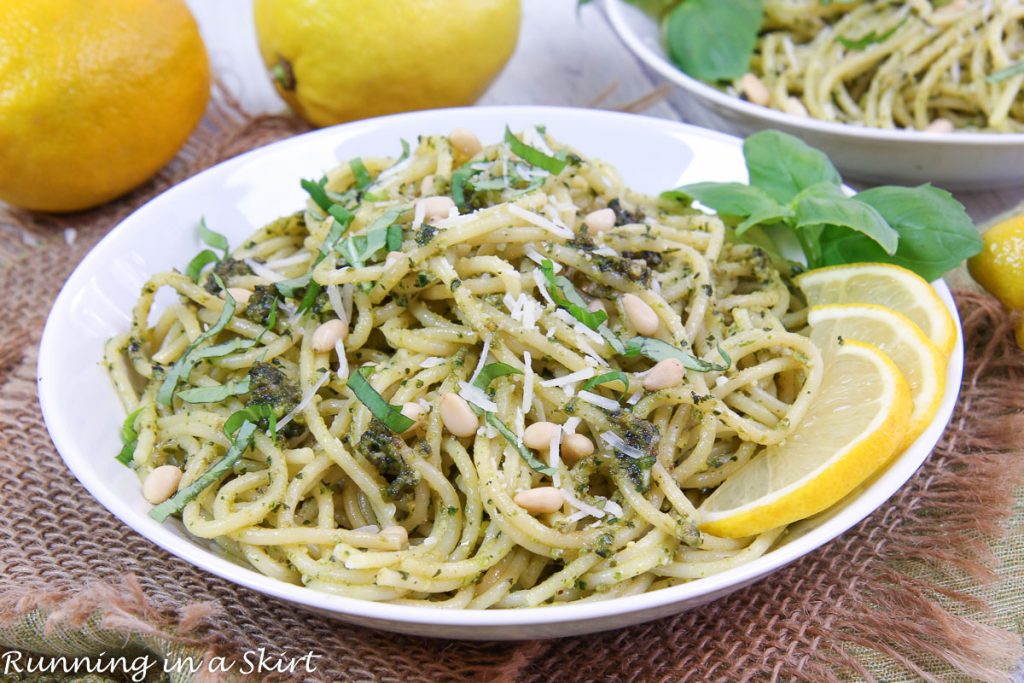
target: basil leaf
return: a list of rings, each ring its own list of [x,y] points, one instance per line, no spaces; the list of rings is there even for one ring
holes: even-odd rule
[[[399,408],[390,404],[371,386],[366,378],[370,368],[364,366],[351,374],[348,380],[348,385],[358,400],[364,404],[370,411],[372,415],[396,433],[402,433],[414,425],[415,421],[402,414]]]
[[[899,240],[899,235],[874,208],[865,202],[845,197],[837,186],[827,182],[823,182],[805,189],[794,199],[795,213],[794,227],[798,229],[814,226],[835,226],[856,231],[875,241],[888,255],[895,254]]]
[[[301,187],[310,195],[316,205],[325,212],[328,212],[334,203],[327,194],[325,187],[327,180],[326,175],[316,182],[310,180],[302,179],[300,182]]]
[[[275,283],[275,288],[284,296],[290,298],[294,298],[297,289],[302,289],[311,283],[312,276],[309,272],[307,274],[294,278]]]
[[[473,384],[476,387],[485,391],[493,380],[503,376],[512,375],[519,375],[524,374],[520,370],[504,363],[497,362],[485,365],[481,370]]]
[[[879,187],[860,193],[853,198],[875,208],[899,234],[899,243],[894,255],[887,254],[876,244],[862,235],[845,231],[838,233],[826,230],[822,237],[823,261],[826,265],[865,261],[887,262],[905,267],[929,281],[939,279],[946,272],[956,267],[964,260],[980,252],[983,246],[981,237],[962,205],[949,193],[928,184],[913,188],[897,187]]]
[[[193,282],[198,283],[201,277],[203,269],[208,265],[219,261],[219,257],[210,249],[204,249],[197,254],[186,266],[185,273]]]
[[[781,204],[787,204],[801,191],[818,183],[826,182],[841,186],[841,177],[826,155],[793,136],[769,129],[750,136],[742,144],[751,185],[760,189]]]
[[[268,420],[272,436],[276,441],[276,413],[272,405],[264,403],[255,403],[233,413],[228,417],[223,426],[223,432],[229,439],[234,437],[241,427],[247,422],[258,425],[264,419]]]
[[[199,358],[189,358],[197,348],[208,340],[214,337],[225,328],[235,311],[236,303],[234,299],[227,290],[222,280],[215,273],[214,277],[217,283],[225,292],[226,296],[225,303],[220,316],[213,326],[197,337],[185,350],[168,372],[157,394],[157,401],[164,405],[170,405],[174,391],[179,381],[187,379]]]
[[[889,39],[907,20],[905,16],[903,19],[890,29],[878,35],[874,29],[864,36],[858,39],[849,39],[842,36],[836,36],[836,40],[849,50],[858,51],[862,51],[867,47],[873,44],[882,43]]]
[[[610,382],[617,381],[621,383],[624,387],[620,390],[620,394],[624,394],[628,390],[629,384],[628,376],[624,372],[618,371],[611,372],[602,374],[594,377],[586,381],[583,385],[582,390],[588,391],[593,388]]]
[[[408,142],[403,137],[400,141],[402,149],[402,153],[395,163],[394,165],[396,165],[407,159],[410,155],[410,146]]]
[[[567,160],[548,155],[528,145],[515,136],[506,124],[504,139],[513,153],[531,165],[547,171],[553,175],[557,175],[562,172],[567,164]]]
[[[257,425],[247,421],[238,428],[238,434],[224,456],[193,482],[185,488],[179,491],[171,498],[150,510],[149,516],[155,520],[162,523],[171,515],[179,512],[203,491],[231,470],[234,464],[249,447],[252,443]]]
[[[696,357],[666,342],[655,338],[638,336],[627,340],[625,355],[631,357],[642,355],[656,362],[671,358],[679,360],[685,368],[700,372],[719,371],[727,371],[731,365],[731,358],[719,344],[718,349],[719,354],[723,360],[724,364],[715,364]]]
[[[468,163],[454,171],[451,177],[451,196],[454,202],[461,212],[465,211],[467,207],[466,198],[466,191],[469,178],[473,175],[474,171]]]
[[[792,210],[780,204],[761,189],[740,183],[703,182],[683,186],[661,194],[662,198],[679,199],[689,203],[695,200],[712,209],[720,215],[744,218],[735,229],[736,234],[740,235],[753,226],[764,223],[773,223],[793,217]]]
[[[618,354],[625,353],[626,349],[622,341],[611,330],[606,323],[603,323],[598,326],[597,330],[613,350]]]
[[[205,222],[205,218],[201,218],[198,227],[199,236],[204,243],[215,249],[220,249],[223,253],[223,258],[227,258],[229,251],[229,247],[227,239],[225,236],[209,228]]]
[[[127,466],[132,466],[134,453],[138,440],[138,434],[135,429],[134,425],[137,418],[145,406],[140,406],[135,410],[128,414],[123,422],[121,432],[121,438],[123,447],[116,457],[117,461]]]
[[[386,236],[386,250],[389,252],[399,252],[402,250],[403,236],[401,225],[393,224],[388,226]]]
[[[175,394],[186,403],[217,403],[230,397],[249,393],[250,378],[247,376],[240,380],[232,381],[216,386],[198,387],[180,391]]]
[[[505,439],[518,453],[531,469],[540,473],[550,476],[556,475],[556,470],[546,465],[537,458],[532,451],[520,443],[514,432],[498,418],[496,414],[492,412],[485,412],[485,420],[499,432]]]
[[[596,330],[609,318],[603,310],[591,311],[587,308],[587,304],[577,292],[573,284],[563,276],[555,276],[552,262],[548,259],[544,259],[540,267],[550,287],[550,295],[557,305],[565,309],[576,319],[591,329]]]
[[[991,83],[997,83],[1012,77],[1024,73],[1024,61],[1021,61],[1004,68],[996,71],[985,78],[986,82]]]
[[[706,81],[724,81],[737,79],[748,71],[763,17],[763,0],[687,0],[675,8],[668,16],[665,32],[667,48],[671,60],[685,73],[692,77]]]
[[[356,189],[361,190],[372,184],[372,179],[368,171],[361,158],[357,157],[349,160],[349,165],[354,177],[354,182]]]

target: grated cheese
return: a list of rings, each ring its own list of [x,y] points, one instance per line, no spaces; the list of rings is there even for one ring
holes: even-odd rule
[[[543,298],[552,306],[556,305],[546,288],[546,283],[542,271],[536,268],[533,272],[533,278],[538,287]]]
[[[524,250],[524,253],[527,257],[538,265],[543,265],[544,260],[549,260],[552,264],[552,269],[555,274],[562,270],[562,265],[546,257],[536,251],[533,247],[528,245]]]
[[[567,419],[562,428],[565,434],[570,435],[576,433],[576,428],[581,422],[581,418],[573,416]]]
[[[476,366],[470,378],[469,382],[470,386],[474,384],[485,364],[489,353],[492,336],[488,335],[484,340],[482,349]]]
[[[556,236],[568,239],[573,238],[573,233],[566,228],[557,226],[553,222],[541,215],[527,210],[515,204],[508,204],[508,209],[510,213],[538,227],[544,228]]]
[[[459,382],[460,388],[459,395],[468,402],[485,411],[493,412],[497,412],[497,406],[487,395],[484,391],[464,381]]]
[[[313,398],[330,376],[330,370],[324,372],[317,382],[302,398],[297,406],[280,420],[277,424],[277,429],[281,430],[312,401]]]
[[[605,512],[613,516],[618,517],[622,517],[624,512],[622,507],[617,503],[611,500],[607,500],[603,507]]]
[[[621,407],[618,402],[587,391],[579,391],[578,397],[588,403],[611,411],[618,411]]]
[[[420,363],[420,367],[426,369],[436,367],[444,364],[448,362],[448,359],[440,357],[431,356],[426,358]]]
[[[532,407],[534,374],[532,367],[532,357],[529,351],[524,351],[524,384],[522,402],[522,412],[524,416],[527,415]]]
[[[244,261],[255,274],[260,277],[267,280],[272,283],[280,282],[286,279],[283,275],[251,258],[245,258]]]
[[[347,378],[349,375],[349,370],[346,353],[342,339],[338,339],[335,344],[335,348],[338,358],[338,367],[337,374],[339,378]]]
[[[617,452],[620,452],[632,458],[641,458],[647,455],[644,451],[628,444],[617,434],[611,431],[601,433],[600,438]]]
[[[548,388],[553,387],[561,387],[591,378],[596,374],[592,366],[578,371],[559,377],[539,382],[540,386]]]
[[[421,201],[417,201],[414,205],[414,212],[413,221],[410,227],[414,230],[418,230],[423,224],[425,217],[425,202]]]
[[[329,301],[337,317],[345,323],[348,324],[348,320],[346,316],[342,299],[341,290],[338,285],[328,285],[326,288]]]

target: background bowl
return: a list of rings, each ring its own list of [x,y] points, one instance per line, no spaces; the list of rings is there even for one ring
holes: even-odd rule
[[[152,273],[183,265],[201,248],[194,229],[201,215],[236,246],[257,227],[304,204],[299,178],[314,177],[352,156],[398,154],[400,137],[414,141],[419,133],[446,133],[456,126],[472,128],[486,144],[500,140],[506,123],[516,130],[543,122],[553,136],[618,167],[629,187],[651,193],[697,180],[745,181],[746,174],[738,138],[669,121],[601,111],[534,107],[499,107],[429,111],[367,120],[305,134],[241,155],[179,184],[146,204],[109,233],[84,259],[65,284],[52,309],[42,339],[38,369],[39,398],[48,429],[67,466],[96,499],[131,528],[181,559],[240,585],[311,610],[362,625],[425,636],[474,639],[520,639],[565,636],[621,627],[677,613],[733,592],[817,548],[860,521],[887,500],[918,468],[939,438],[952,413],[960,383],[964,350],[959,340],[949,365],[945,396],[933,424],[883,472],[821,516],[802,522],[780,547],[747,564],[713,576],[663,590],[594,603],[515,610],[446,610],[376,603],[331,595],[272,579],[217,553],[210,542],[190,537],[175,519],[161,525],[151,519],[135,473],[115,461],[124,412],[100,363],[104,340],[129,328],[129,314],[141,288]],[[948,289],[941,281],[935,286],[955,317],[956,313]],[[155,308],[174,300],[164,295]]]
[[[691,123],[743,136],[768,128],[773,128],[798,136],[809,144],[826,152],[847,178],[881,184],[893,183],[911,185],[929,182],[946,189],[961,190],[994,189],[1024,184],[1024,134],[955,132],[947,134],[930,134],[917,131],[877,129],[815,120],[752,104],[688,76],[668,60],[656,20],[623,0],[603,0],[603,9],[613,29],[627,48],[635,54],[648,69],[674,85],[668,98],[684,119]]]

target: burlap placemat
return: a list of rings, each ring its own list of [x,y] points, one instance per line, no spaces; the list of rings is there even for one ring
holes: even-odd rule
[[[726,680],[957,679],[1004,680],[1020,655],[1020,615],[1024,609],[1024,534],[1015,494],[1022,480],[1024,437],[1024,355],[1013,345],[1010,319],[992,299],[968,293],[958,295],[968,351],[964,386],[953,422],[928,462],[892,500],[843,537],[753,586],[693,612],[614,632],[552,641],[517,643],[431,641],[354,627],[306,613],[209,575],[163,552],[119,522],[90,497],[67,470],[53,448],[40,415],[35,390],[36,351],[44,319],[60,286],[88,249],[125,214],[162,189],[222,159],[304,129],[294,118],[247,116],[219,93],[208,117],[178,159],[150,184],[104,209],[59,219],[0,210],[0,285],[6,312],[0,323],[0,647],[57,656],[150,653],[173,661],[187,655],[234,658],[261,647],[286,656],[318,655],[311,680],[459,681]],[[43,674],[4,674],[0,657],[2,680],[60,680]],[[146,679],[189,681],[221,677],[181,674]],[[129,680],[124,676],[100,675],[87,680]]]

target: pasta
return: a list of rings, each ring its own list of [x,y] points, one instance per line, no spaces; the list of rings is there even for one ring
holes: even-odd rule
[[[946,132],[955,129],[1000,132],[1024,132],[1024,98],[1020,95],[1024,79],[1024,7],[1015,0],[955,0],[948,2],[874,0],[823,3],[818,0],[765,0],[765,22],[751,64],[752,75],[760,79],[761,87],[747,75],[729,88],[759,104],[820,120],[882,128],[901,128]]]
[[[158,273],[142,288],[129,331],[110,340],[105,359],[128,416],[126,458],[153,492],[158,472],[181,471],[153,511],[158,520],[177,512],[190,535],[215,541],[225,552],[268,576],[333,594],[404,604],[451,608],[514,608],[604,599],[672,586],[735,567],[765,553],[787,532],[783,527],[739,541],[702,533],[697,509],[706,495],[764,447],[785,440],[814,401],[822,373],[821,354],[798,330],[807,323],[803,306],[760,248],[729,242],[720,219],[627,189],[614,168],[560,144],[538,127],[489,146],[451,144],[467,135],[425,136],[407,157],[354,159],[307,186],[308,206],[259,230],[229,255],[201,257],[185,272]],[[153,299],[160,288],[170,288],[178,301],[157,312]],[[207,243],[228,251],[220,236],[203,227]]]

